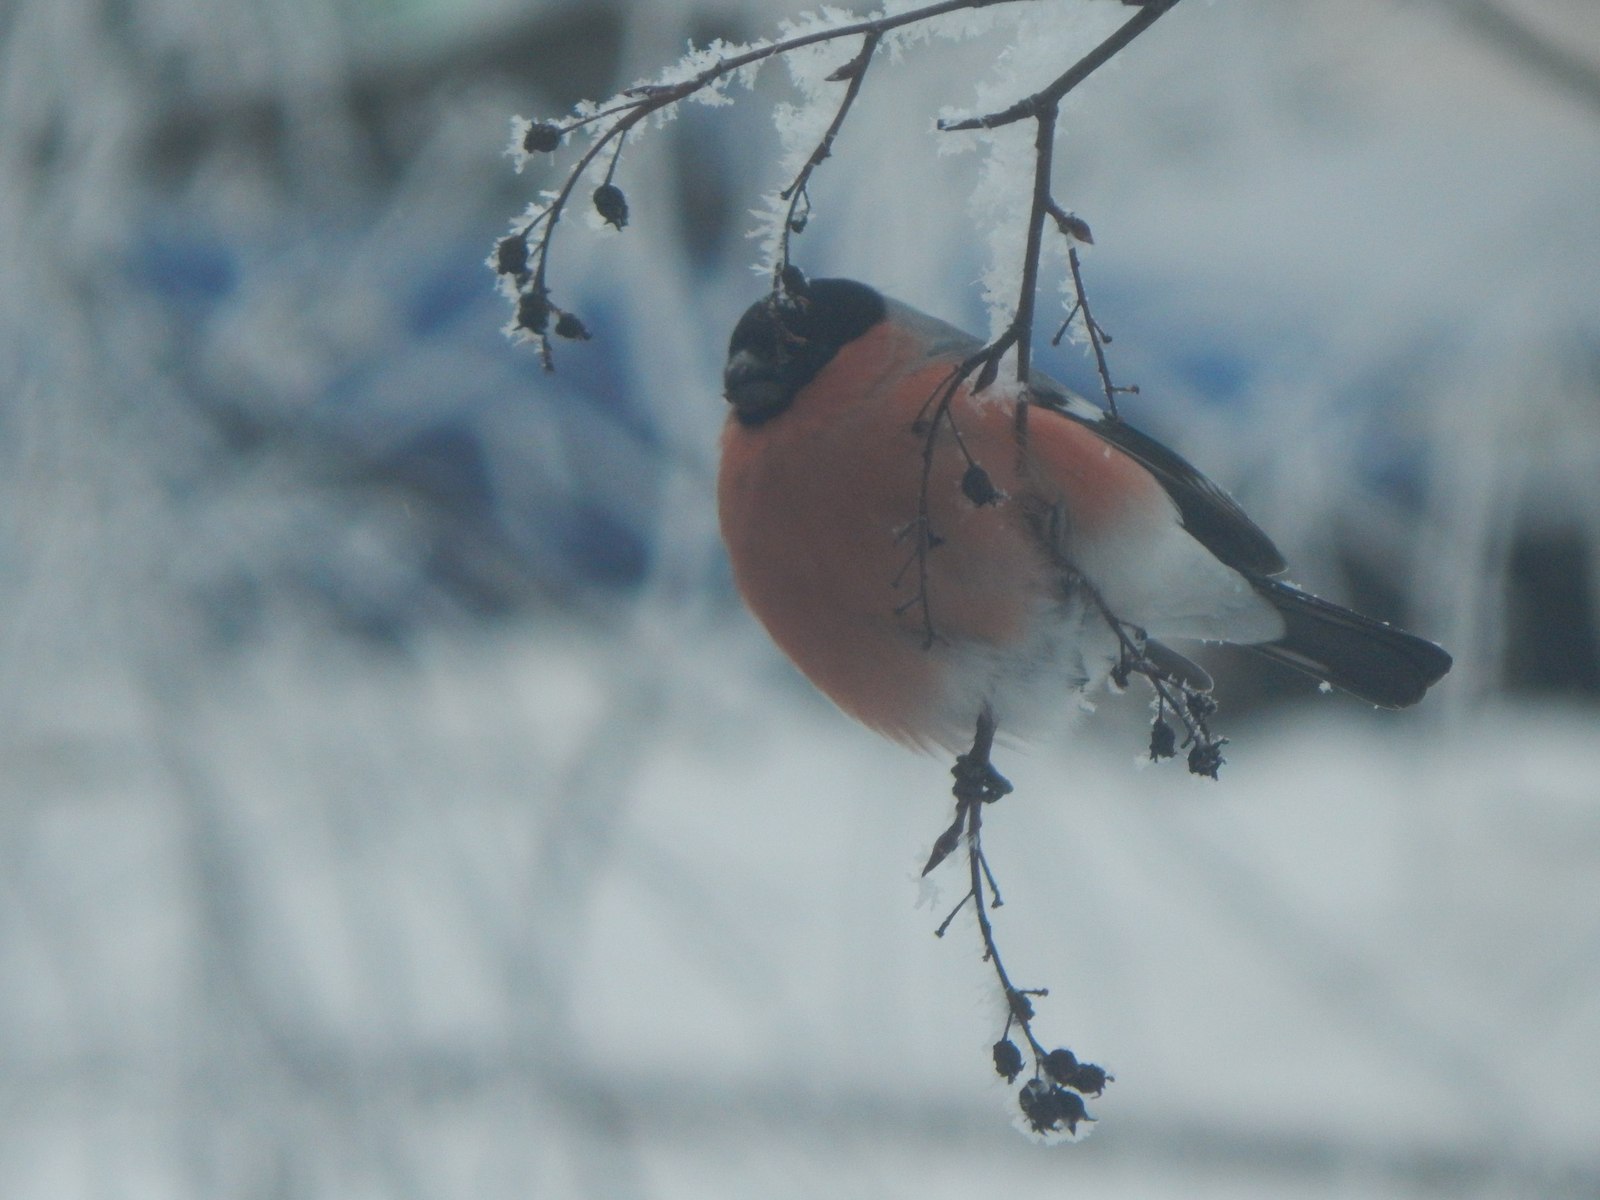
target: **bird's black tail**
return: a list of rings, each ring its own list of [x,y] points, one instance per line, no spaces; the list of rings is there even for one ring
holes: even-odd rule
[[[1254,579],[1255,588],[1276,607],[1286,622],[1286,634],[1279,640],[1247,647],[1266,657],[1309,674],[1384,708],[1401,708],[1415,703],[1452,667],[1452,656],[1434,643],[1273,580]]]

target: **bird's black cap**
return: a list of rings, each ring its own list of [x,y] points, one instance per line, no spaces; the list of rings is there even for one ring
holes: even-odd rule
[[[748,426],[761,425],[786,410],[797,395],[842,349],[884,319],[888,310],[883,296],[867,285],[844,279],[816,279],[766,296],[749,307],[732,333],[724,376],[725,395],[740,422]]]

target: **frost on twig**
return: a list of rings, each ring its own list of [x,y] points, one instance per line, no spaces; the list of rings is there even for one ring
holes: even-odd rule
[[[731,103],[729,89],[735,84],[750,86],[762,64],[777,57],[786,60],[801,96],[801,104],[780,106],[775,116],[788,153],[792,182],[769,203],[763,243],[775,295],[781,289],[791,234],[802,231],[810,215],[807,185],[811,172],[827,158],[855,100],[876,49],[891,38],[897,53],[910,38],[901,32],[935,25],[947,15],[1028,0],[941,0],[935,3],[852,21],[834,9],[784,23],[776,38],[743,46],[720,42],[692,52],[655,80],[640,83],[603,102],[583,102],[564,120],[514,122],[510,153],[519,172],[532,159],[557,152],[569,142],[579,147],[558,188],[544,193],[498,242],[490,262],[515,310],[506,332],[518,340],[536,341],[546,368],[553,367],[550,337],[587,337],[583,324],[558,304],[551,282],[550,264],[556,229],[581,190],[580,182],[606,161],[604,176],[590,198],[601,219],[620,230],[626,224],[627,200],[616,178],[624,141],[637,132],[671,118],[686,100],[717,106]],[[824,97],[826,86],[842,89],[830,120]],[[852,56],[840,60],[832,43],[858,40]]]
[[[776,107],[774,117],[783,147],[782,175],[788,181],[758,209],[761,262],[775,294],[781,293],[793,235],[803,232],[811,218],[810,177],[829,156],[854,107],[876,54],[902,59],[930,37],[967,38],[985,30],[1002,8],[1032,16],[1017,42],[1045,52],[1061,45],[1061,36],[1037,37],[1036,31],[1069,26],[1071,13],[1110,7],[1108,0],[941,0],[915,7],[898,4],[860,20],[830,9],[785,22],[774,39],[739,45],[719,41],[691,53],[653,80],[643,81],[604,101],[580,103],[565,119],[514,121],[510,154],[518,170],[566,148],[574,153],[556,187],[541,194],[498,243],[489,261],[514,309],[506,331],[516,340],[536,342],[546,368],[553,367],[551,338],[587,339],[584,322],[560,304],[550,271],[557,230],[574,203],[585,199],[601,222],[621,232],[630,217],[625,183],[618,178],[624,149],[650,128],[671,119],[684,101],[720,106],[732,103],[731,88],[751,86],[764,63],[781,58],[788,67],[799,100]],[[1061,99],[1178,1],[1161,0],[1131,5],[1138,12],[1043,89],[976,117],[939,119],[941,132],[981,131],[991,150],[981,195],[1012,196],[1023,160],[1007,127],[1030,119],[1036,123],[1028,209],[1020,253],[996,254],[985,278],[993,301],[1002,281],[1019,281],[1009,321],[1020,380],[1028,378],[1044,219],[1054,205],[1049,183],[1056,120]],[[1001,244],[1015,222],[989,222]]]

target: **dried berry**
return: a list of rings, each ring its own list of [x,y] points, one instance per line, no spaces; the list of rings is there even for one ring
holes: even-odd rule
[[[572,340],[589,340],[592,336],[580,319],[572,313],[563,312],[558,319],[554,331],[557,336]]]
[[[993,1061],[997,1073],[1007,1079],[1008,1083],[1013,1082],[1023,1068],[1023,1058],[1020,1050],[1013,1042],[1004,1037],[993,1045]]]
[[[495,266],[496,272],[503,275],[524,276],[528,269],[528,245],[525,237],[518,235],[510,235],[500,240],[496,247]]]
[[[1220,748],[1227,742],[1225,738],[1213,742],[1205,741],[1197,741],[1190,751],[1188,757],[1188,769],[1191,773],[1217,780],[1220,766],[1225,762]]]
[[[523,150],[527,153],[550,153],[560,145],[564,132],[557,126],[547,123],[533,123],[525,133],[522,142]]]
[[[1155,761],[1173,757],[1176,752],[1176,735],[1174,729],[1159,715],[1152,726],[1149,752],[1151,760]]]
[[[1073,214],[1066,214],[1058,219],[1058,224],[1062,232],[1077,241],[1087,244],[1092,245],[1094,241],[1090,228],[1085,221]]]
[[[961,490],[968,500],[976,506],[981,507],[994,503],[1001,497],[986,470],[976,463],[971,463],[967,468],[961,481]]]
[[[784,293],[791,297],[801,298],[806,296],[809,291],[809,284],[803,272],[791,264],[785,264],[780,273],[780,282]]]
[[[1061,1087],[1048,1084],[1042,1079],[1035,1078],[1026,1083],[1019,1093],[1019,1105],[1033,1130],[1041,1134],[1058,1131],[1064,1124],[1069,1133],[1075,1133],[1079,1122],[1092,1120],[1078,1095]]]
[[[1028,996],[1019,990],[1011,989],[1008,997],[1011,1010],[1016,1019],[1024,1023],[1032,1020],[1035,1014],[1035,1010]]]
[[[1069,1084],[1076,1074],[1080,1065],[1072,1051],[1062,1048],[1048,1052],[1043,1062],[1043,1067],[1048,1074],[1059,1083]]]
[[[516,324],[520,328],[535,334],[542,334],[547,327],[551,307],[541,293],[529,292],[521,295],[518,300]]]
[[[620,230],[628,224],[628,207],[623,191],[613,184],[605,183],[596,188],[592,198],[596,210],[604,222]]]
[[[1112,1078],[1105,1070],[1097,1065],[1084,1063],[1079,1065],[1070,1079],[1062,1079],[1062,1083],[1082,1094],[1098,1096],[1102,1094],[1106,1085]]]

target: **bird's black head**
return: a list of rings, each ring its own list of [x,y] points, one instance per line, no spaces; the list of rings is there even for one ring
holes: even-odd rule
[[[797,393],[825,367],[840,349],[884,319],[887,309],[883,297],[867,285],[844,279],[817,279],[786,292],[771,294],[749,307],[733,331],[724,376],[725,398],[733,405],[738,421],[747,426],[761,425],[787,409]]]

